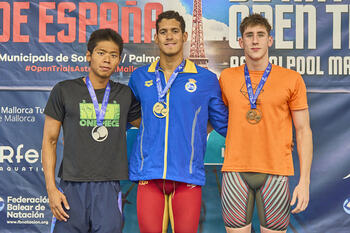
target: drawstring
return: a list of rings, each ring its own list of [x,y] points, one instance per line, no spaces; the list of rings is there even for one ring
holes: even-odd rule
[[[175,181],[173,181],[173,196],[172,194],[173,198],[175,196],[175,192],[176,188],[175,185]]]

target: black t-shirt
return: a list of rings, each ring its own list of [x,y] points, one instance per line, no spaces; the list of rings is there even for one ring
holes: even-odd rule
[[[108,137],[99,138],[104,141],[96,141],[92,136],[94,127],[96,126],[96,116],[93,104],[87,87],[82,77],[77,79],[62,81],[55,85],[51,93],[44,112],[47,115],[61,122],[63,127],[64,145],[63,160],[60,168],[59,175],[63,180],[72,181],[104,181],[128,179],[128,166],[126,148],[126,129],[127,123],[137,119],[141,116],[140,104],[136,100],[131,90],[128,86],[110,81],[111,91],[103,124],[108,130]],[[100,107],[102,102],[105,91],[105,89],[99,89],[95,91]]]

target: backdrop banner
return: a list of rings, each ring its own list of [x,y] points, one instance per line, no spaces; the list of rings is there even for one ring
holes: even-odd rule
[[[85,57],[87,40],[93,31],[100,28],[112,28],[121,34],[125,43],[120,64],[111,78],[126,85],[132,71],[159,58],[158,48],[153,42],[157,14],[167,10],[175,10],[184,16],[189,40],[185,43],[184,56],[189,57],[191,45],[199,35],[203,35],[204,57],[208,59],[208,68],[219,76],[223,69],[243,64],[245,59],[237,41],[240,36],[239,27],[241,20],[251,12],[262,13],[271,23],[274,42],[269,54],[271,63],[298,71],[303,77],[307,87],[310,115],[314,144],[314,156],[311,175],[310,202],[306,211],[292,215],[288,233],[349,232],[350,226],[350,132],[349,128],[350,110],[350,36],[349,32],[350,18],[350,0],[317,1],[301,0],[175,0],[130,1],[110,0],[79,1],[75,0],[0,0],[0,208],[0,233],[45,233],[50,232],[52,214],[49,207],[41,161],[41,148],[44,117],[43,111],[51,89],[57,82],[87,75],[89,67]],[[221,168],[226,140],[214,131],[207,137],[206,168],[207,182],[203,189],[203,199],[199,233],[225,232],[221,211],[220,197],[221,187]],[[139,232],[136,214],[136,195],[137,185],[128,181],[122,181],[125,224],[122,232],[129,233]],[[294,147],[293,155],[296,175],[289,180],[292,191],[299,180],[299,160]],[[127,132],[129,152],[136,137],[137,129],[132,128]],[[260,232],[257,214],[253,214],[253,232]],[[192,21],[202,20],[203,29],[192,29]],[[63,147],[61,138],[58,147],[58,168],[62,157]],[[201,12],[193,19],[193,11]]]

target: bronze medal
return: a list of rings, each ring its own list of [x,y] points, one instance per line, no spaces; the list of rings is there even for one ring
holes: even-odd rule
[[[262,114],[260,110],[256,109],[251,109],[247,112],[246,117],[247,121],[251,124],[256,124],[260,122],[262,118]]]
[[[153,112],[155,116],[159,118],[163,118],[167,116],[168,113],[168,109],[166,103],[162,102],[158,102],[154,104],[153,108]]]

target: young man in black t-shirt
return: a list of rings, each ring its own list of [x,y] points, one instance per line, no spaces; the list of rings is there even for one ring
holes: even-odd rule
[[[42,149],[43,157],[43,165],[48,195],[52,212],[57,221],[53,233],[97,232],[102,233],[121,232],[122,225],[120,180],[128,179],[126,148],[126,126],[128,122],[137,125],[140,117],[140,106],[129,87],[112,81],[110,77],[119,63],[123,47],[123,41],[119,34],[110,29],[100,29],[92,33],[87,45],[86,57],[90,65],[90,70],[88,76],[76,79],[63,81],[55,85],[51,93],[44,112],[46,116],[44,128]],[[61,179],[60,190],[55,185],[56,147],[61,127],[63,128],[64,145],[63,160],[58,174]]]

